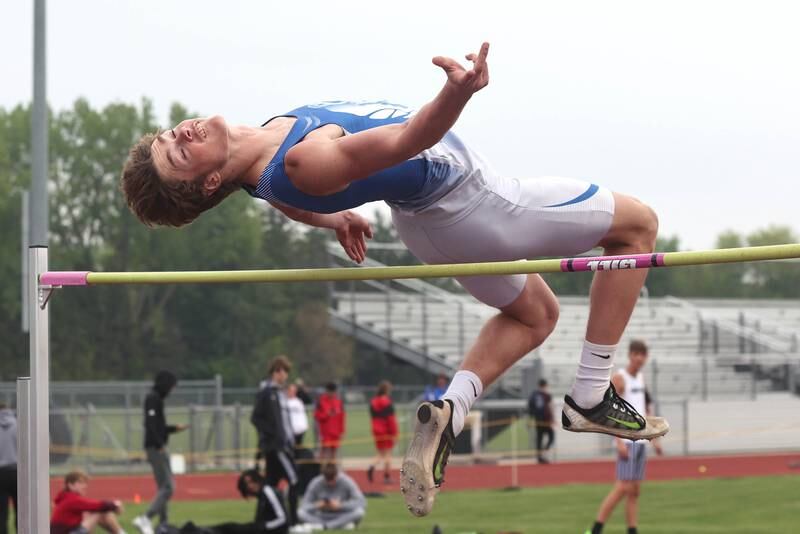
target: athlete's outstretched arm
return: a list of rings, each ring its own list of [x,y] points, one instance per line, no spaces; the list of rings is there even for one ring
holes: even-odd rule
[[[437,143],[455,123],[464,107],[474,93],[486,86],[489,80],[487,59],[489,43],[483,43],[478,54],[470,53],[465,57],[474,64],[469,71],[451,58],[439,56],[433,58],[433,63],[443,69],[447,75],[447,81],[437,96],[406,122],[374,128],[350,135],[333,139],[309,139],[297,144],[287,152],[284,162],[286,171],[295,186],[307,194],[324,195],[341,190],[349,183],[405,161]]]
[[[349,210],[331,214],[322,214],[308,211],[275,203],[269,203],[291,219],[312,226],[322,228],[329,228],[335,231],[338,240],[349,257],[357,263],[363,262],[366,257],[366,239],[373,237],[372,229],[368,221],[360,215]]]

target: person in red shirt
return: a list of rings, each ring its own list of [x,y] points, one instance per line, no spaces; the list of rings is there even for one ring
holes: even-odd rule
[[[85,498],[88,487],[89,477],[81,471],[74,471],[67,474],[65,478],[65,487],[56,497],[50,525],[50,534],[89,534],[98,526],[113,534],[125,534],[116,516],[122,513],[124,507],[120,501],[100,500]]]
[[[326,391],[319,396],[314,416],[318,424],[321,441],[321,445],[320,458],[324,460],[335,460],[338,449],[340,445],[341,437],[345,431],[345,414],[341,398],[336,394],[337,388],[336,384],[331,382],[325,385]]]
[[[393,404],[390,395],[392,385],[389,381],[385,380],[379,383],[376,396],[371,399],[370,406],[370,411],[373,434],[377,451],[377,455],[373,464],[369,466],[367,473],[368,481],[373,482],[376,465],[384,464],[384,484],[392,484],[390,475],[391,463],[391,454],[398,436],[398,427]]]

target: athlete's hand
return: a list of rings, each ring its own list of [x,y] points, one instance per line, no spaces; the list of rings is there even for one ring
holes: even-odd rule
[[[339,214],[341,218],[334,229],[338,240],[346,253],[355,262],[360,263],[364,261],[366,257],[366,238],[372,238],[373,234],[369,222],[363,217],[351,211],[346,211]]]
[[[453,59],[448,57],[438,56],[433,58],[433,63],[443,69],[448,77],[448,82],[461,91],[465,92],[470,95],[484,88],[489,83],[489,73],[486,61],[489,49],[489,43],[485,41],[482,45],[478,54],[472,53],[465,55],[466,59],[474,64],[471,70],[466,70],[463,66]]]

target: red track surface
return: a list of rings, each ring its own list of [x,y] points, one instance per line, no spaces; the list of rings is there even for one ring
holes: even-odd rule
[[[800,455],[776,454],[772,455],[752,455],[660,458],[650,459],[647,468],[647,480],[689,479],[790,474],[800,474],[800,470],[789,465],[800,461]],[[615,462],[605,461],[566,462],[547,465],[519,465],[517,470],[518,484],[524,487],[557,485],[568,483],[608,483],[615,479]],[[175,500],[211,500],[239,498],[235,487],[236,477],[233,473],[218,474],[177,475]],[[450,465],[447,470],[445,490],[504,488],[511,485],[511,467],[506,465],[480,465],[468,466]],[[152,477],[148,475],[99,477],[91,479],[89,495],[96,498],[113,498],[133,502],[137,495],[143,501],[150,500],[154,496],[155,485]],[[394,490],[394,486],[386,488],[380,484],[371,485],[366,481],[365,471],[348,471],[364,491],[389,489]],[[60,490],[63,484],[60,479],[51,479],[51,496]]]

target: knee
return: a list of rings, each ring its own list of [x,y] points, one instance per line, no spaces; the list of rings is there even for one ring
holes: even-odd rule
[[[626,488],[625,492],[628,498],[634,499],[639,497],[640,491],[639,484],[631,483],[627,485],[626,484]]]
[[[551,334],[555,328],[560,314],[560,308],[557,300],[554,298],[550,299],[544,299],[540,302],[533,304],[539,307],[537,315],[537,320],[530,326],[532,331],[531,340],[531,345],[530,350],[532,350],[542,342],[542,340]]]
[[[636,230],[637,240],[637,246],[647,252],[654,250],[658,233],[659,223],[658,217],[656,213],[651,207],[644,203],[640,203],[638,221]]]
[[[297,511],[297,515],[300,520],[305,523],[312,523],[316,522],[317,518],[311,513],[307,509],[301,508]]]

